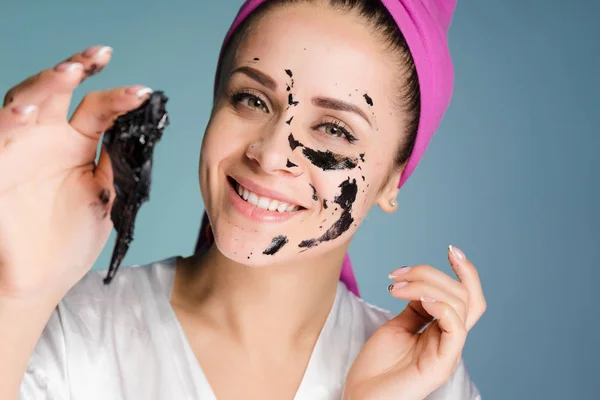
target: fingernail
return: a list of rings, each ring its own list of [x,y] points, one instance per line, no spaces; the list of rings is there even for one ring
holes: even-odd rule
[[[432,297],[422,296],[421,296],[420,300],[423,302],[433,303],[437,301],[436,299]]]
[[[81,63],[75,62],[71,62],[67,61],[61,63],[56,66],[55,66],[54,70],[60,72],[71,72],[78,69],[83,69],[83,65]]]
[[[25,115],[32,113],[33,111],[37,109],[37,106],[33,105],[18,105],[20,106],[15,106],[13,109],[13,111],[20,114]]]
[[[402,281],[404,282],[397,282],[393,284],[388,285],[388,290],[390,293],[393,289],[397,289],[405,287],[410,283],[408,282]]]
[[[400,277],[406,275],[411,268],[407,266],[403,266],[395,270],[388,275],[388,278],[391,279]]]
[[[147,94],[151,93],[154,91],[152,89],[144,86],[139,85],[135,85],[130,87],[125,90],[127,94],[134,94],[138,97],[140,98]]]
[[[93,46],[83,51],[82,55],[87,58],[97,57],[102,55],[106,53],[112,53],[113,49],[109,46]]]
[[[449,249],[452,254],[456,256],[459,260],[466,260],[466,257],[464,253],[458,248],[451,245],[449,245]]]

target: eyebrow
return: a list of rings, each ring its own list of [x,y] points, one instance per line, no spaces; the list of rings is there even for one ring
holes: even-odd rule
[[[351,112],[356,114],[363,118],[371,127],[371,122],[367,116],[362,109],[355,105],[341,100],[331,98],[321,97],[316,97],[311,100],[312,104],[318,107],[341,111]]]
[[[234,75],[236,73],[240,73],[244,74],[253,80],[264,86],[272,91],[277,91],[277,84],[275,80],[266,74],[251,67],[247,66],[241,66],[232,71],[231,75]]]

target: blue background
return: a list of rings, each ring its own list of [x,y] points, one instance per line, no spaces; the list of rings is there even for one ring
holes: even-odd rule
[[[405,306],[387,294],[388,272],[404,264],[429,263],[451,274],[446,258],[446,246],[452,243],[463,249],[479,270],[490,307],[469,336],[464,355],[471,374],[486,399],[600,399],[600,376],[596,363],[600,357],[597,289],[600,274],[596,257],[600,246],[599,137],[597,126],[600,61],[600,2],[580,0],[557,2],[545,0],[459,1],[450,35],[456,74],[456,86],[452,104],[424,159],[399,196],[399,212],[390,217],[375,208],[356,236],[351,249],[363,295],[368,301],[398,312]],[[0,8],[0,91],[92,44],[108,44],[116,49],[110,67],[76,91],[75,104],[90,90],[139,83],[167,91],[172,124],[157,148],[151,201],[143,206],[126,264],[142,264],[177,254],[189,255],[194,245],[203,208],[197,180],[197,161],[202,135],[210,112],[213,74],[221,41],[241,1],[237,0],[205,1],[97,1],[56,0],[52,2],[5,2]],[[113,235],[94,268],[107,267],[114,239]]]

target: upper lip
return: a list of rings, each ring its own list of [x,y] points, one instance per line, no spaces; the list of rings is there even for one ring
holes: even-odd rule
[[[289,205],[295,205],[299,206],[303,208],[307,208],[296,200],[294,200],[290,197],[275,190],[269,189],[262,186],[250,180],[245,178],[232,176],[233,179],[239,184],[250,191],[253,192],[259,196],[267,197],[278,201],[286,203]]]

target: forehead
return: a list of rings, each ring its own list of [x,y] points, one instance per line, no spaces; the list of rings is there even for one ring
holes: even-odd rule
[[[374,98],[390,97],[390,82],[394,80],[393,62],[379,38],[374,35],[369,27],[356,14],[335,10],[325,5],[318,5],[314,3],[301,3],[294,5],[275,7],[254,23],[237,49],[235,56],[235,63],[240,65],[259,57],[258,66],[270,73],[277,79],[285,79],[285,69],[291,69],[297,84],[306,89],[320,91],[324,88],[337,87],[346,91],[357,90],[367,93]]]

